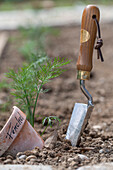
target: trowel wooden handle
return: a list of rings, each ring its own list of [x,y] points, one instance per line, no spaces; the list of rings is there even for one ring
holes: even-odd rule
[[[89,79],[90,75],[90,72],[92,68],[92,59],[94,44],[96,36],[97,31],[97,27],[95,22],[93,18],[96,17],[97,21],[99,21],[100,14],[99,10],[96,6],[92,5],[88,5],[84,10],[83,12],[82,19],[81,27],[80,44],[80,48],[79,55],[77,63],[78,77],[78,79]],[[83,75],[84,73],[85,77],[83,78],[82,74]]]

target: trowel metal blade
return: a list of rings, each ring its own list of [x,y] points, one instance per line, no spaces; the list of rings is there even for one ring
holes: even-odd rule
[[[89,107],[87,104],[79,103],[75,103],[75,104],[72,114],[69,125],[67,130],[66,139],[70,140],[72,145],[72,146],[76,146],[77,145],[80,138],[81,134],[83,131],[88,122],[88,120],[90,117],[92,110],[94,106],[93,105],[89,105]]]

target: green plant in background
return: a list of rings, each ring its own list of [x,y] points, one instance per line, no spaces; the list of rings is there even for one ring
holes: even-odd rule
[[[12,103],[11,96],[9,94],[9,84],[8,83],[5,79],[1,81],[0,84],[0,92],[3,91],[1,92],[7,93],[7,94],[3,100],[3,102],[1,98],[0,103],[0,109],[2,112],[9,111],[10,108]]]
[[[29,65],[25,65],[21,68],[19,69],[17,73],[12,69],[7,73],[7,77],[11,78],[13,80],[11,86],[14,90],[12,93],[18,100],[18,104],[21,105],[21,106],[26,113],[27,110],[27,118],[30,122],[33,127],[34,125],[34,117],[36,109],[37,101],[40,93],[47,92],[47,88],[46,90],[43,90],[43,85],[47,83],[53,79],[53,78],[57,77],[63,73],[66,70],[61,67],[66,65],[70,63],[71,62],[63,58],[62,60],[60,57],[56,58],[52,61],[50,58],[46,58],[40,57],[37,61]]]
[[[9,87],[9,85],[6,80],[2,80],[0,83],[0,91],[3,90],[8,91]]]
[[[59,29],[46,27],[37,27],[39,28],[35,27],[30,27],[29,29],[25,29],[21,27],[19,30],[21,34],[24,39],[24,42],[22,46],[19,50],[23,56],[24,56],[28,63],[33,63],[31,62],[37,61],[37,57],[33,57],[32,54],[35,54],[35,56],[45,55],[45,41],[46,37],[48,34],[51,35],[58,36],[60,32]]]
[[[43,126],[46,124],[46,126],[41,135],[42,136],[45,132],[49,125],[52,129],[52,127],[54,123],[53,121],[55,120],[56,123],[57,121],[59,125],[61,121],[58,117],[54,116],[51,116],[43,118],[42,122]]]

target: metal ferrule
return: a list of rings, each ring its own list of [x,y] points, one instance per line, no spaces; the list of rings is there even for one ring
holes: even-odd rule
[[[81,70],[77,70],[77,79],[84,80],[89,80],[90,78],[90,72]]]
[[[84,95],[87,97],[88,101],[88,105],[93,106],[93,99],[91,95],[85,87],[85,80],[80,80],[80,87]]]

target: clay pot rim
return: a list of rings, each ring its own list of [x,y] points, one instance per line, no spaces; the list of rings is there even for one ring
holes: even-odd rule
[[[13,111],[9,118],[8,119],[3,127],[0,131],[0,135],[2,132],[6,127],[8,122],[10,122],[14,114],[15,110],[16,109],[20,110],[18,107],[14,106],[13,107]],[[23,113],[25,116],[25,117],[27,116]]]

